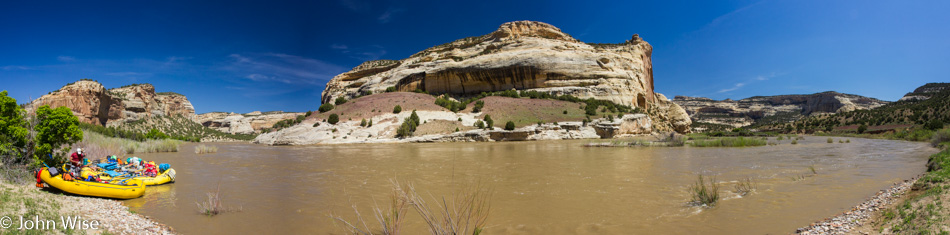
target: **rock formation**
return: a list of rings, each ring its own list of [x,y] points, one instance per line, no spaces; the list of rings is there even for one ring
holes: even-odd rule
[[[305,113],[286,112],[278,111],[264,113],[257,111],[249,113],[243,114],[219,112],[206,113],[197,115],[197,121],[204,126],[226,133],[237,134],[253,134],[258,133],[265,128],[270,128],[276,123],[283,120],[293,119],[300,115],[304,115]]]
[[[193,120],[195,116],[194,108],[185,96],[175,93],[155,93],[154,87],[149,84],[138,84],[107,90],[100,83],[85,79],[67,85],[55,91],[41,97],[31,102],[30,109],[44,105],[55,107],[65,106],[71,109],[81,122],[105,126],[134,121],[158,115],[180,115]]]
[[[855,95],[832,92],[823,92],[807,95],[757,96],[739,100],[732,100],[728,99],[719,101],[701,97],[676,96],[673,102],[684,108],[694,122],[716,124],[740,127],[761,123],[777,123],[794,121],[806,116],[825,113],[837,113],[863,109],[872,109],[888,103],[877,99]]]
[[[331,80],[322,94],[322,103],[330,102],[339,97],[350,99],[364,94],[384,92],[391,87],[398,91],[425,91],[431,94],[446,94],[458,97],[475,95],[481,92],[499,91],[512,89],[545,92],[555,95],[571,95],[581,98],[593,98],[644,109],[654,118],[666,123],[654,123],[658,130],[688,131],[690,120],[681,108],[655,92],[651,58],[652,46],[637,35],[620,44],[589,44],[578,41],[555,27],[546,23],[526,21],[504,23],[496,31],[486,35],[461,39],[421,51],[405,59],[368,61],[343,74],[338,75]],[[651,111],[657,106],[663,109]]]
[[[906,94],[898,101],[917,101],[926,100],[935,94],[939,93],[942,91],[950,89],[950,83],[928,83],[923,86],[919,87],[912,92]]]

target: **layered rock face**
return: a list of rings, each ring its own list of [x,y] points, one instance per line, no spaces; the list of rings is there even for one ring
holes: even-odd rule
[[[364,94],[385,92],[387,88],[392,87],[399,91],[411,91],[420,90],[435,94],[445,94],[458,97],[474,95],[479,93],[514,89],[546,92],[556,95],[571,95],[581,98],[595,98],[649,110],[661,105],[665,109],[652,115],[665,115],[667,120],[679,125],[658,125],[660,130],[664,129],[688,131],[690,121],[681,108],[665,99],[658,99],[660,95],[654,92],[654,83],[651,58],[652,46],[635,34],[631,39],[619,44],[586,44],[575,39],[553,26],[545,23],[528,21],[503,23],[495,32],[482,36],[466,38],[424,50],[402,60],[390,60],[368,61],[345,73],[338,75],[331,80],[322,94],[322,102],[327,103],[341,96],[349,99]]]
[[[129,122],[157,115],[180,115],[193,120],[195,116],[194,108],[184,95],[172,93],[160,93],[156,94],[153,86],[149,84],[135,85],[106,90],[99,82],[82,80],[64,86],[59,90],[43,96],[31,102],[30,109],[44,105],[49,105],[53,108],[63,106],[70,108],[80,121],[87,123],[106,126],[123,122]]]
[[[855,95],[832,92],[824,92],[806,95],[757,96],[739,100],[732,100],[728,99],[719,101],[701,97],[676,96],[673,101],[685,109],[694,122],[699,122],[726,125],[737,127],[741,127],[764,121],[774,123],[794,121],[803,117],[816,114],[848,112],[847,111],[872,109],[888,103],[877,99]]]
[[[264,113],[256,111],[249,113],[243,114],[219,112],[206,113],[197,115],[197,121],[204,126],[223,132],[234,134],[251,134],[258,133],[265,128],[270,128],[275,124],[280,121],[289,119],[293,119],[300,115],[304,115],[306,113],[285,112],[277,111]]]

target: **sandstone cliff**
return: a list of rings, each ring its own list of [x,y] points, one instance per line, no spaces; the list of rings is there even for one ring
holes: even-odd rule
[[[483,92],[515,89],[545,92],[555,95],[569,94],[581,98],[595,98],[644,109],[655,119],[661,121],[653,125],[659,130],[688,131],[690,120],[683,109],[654,92],[654,82],[651,58],[652,46],[637,35],[620,44],[588,44],[578,41],[554,26],[545,23],[528,21],[503,23],[496,31],[486,35],[462,39],[427,49],[401,60],[388,60],[368,61],[343,74],[338,75],[331,80],[322,94],[322,103],[330,102],[339,97],[350,99],[364,94],[384,92],[391,87],[399,91],[425,91],[431,94],[445,94],[458,97],[470,96]]]
[[[223,132],[234,134],[253,134],[258,133],[265,128],[270,128],[276,123],[283,120],[293,119],[300,115],[304,115],[306,113],[286,112],[279,111],[263,113],[258,111],[249,113],[243,114],[219,112],[206,113],[197,115],[196,120],[204,126]]]
[[[194,121],[195,113],[194,108],[185,96],[175,93],[155,93],[154,87],[149,84],[138,84],[107,90],[100,83],[85,79],[67,85],[57,90],[32,101],[29,108],[47,105],[54,107],[67,106],[83,122],[97,125],[110,126],[154,116],[164,116],[179,115]]]
[[[673,101],[685,109],[694,122],[726,125],[734,127],[742,127],[757,124],[784,123],[794,121],[807,116],[826,113],[837,113],[877,108],[889,102],[876,99],[855,95],[832,92],[824,92],[806,95],[757,96],[739,100],[728,99],[719,101],[701,97],[676,96]]]

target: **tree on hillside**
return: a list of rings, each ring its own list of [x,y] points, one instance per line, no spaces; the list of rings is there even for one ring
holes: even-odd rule
[[[336,114],[331,114],[328,118],[327,122],[331,124],[335,124],[339,122],[339,116]]]
[[[490,115],[485,115],[484,120],[487,128],[492,129],[494,126],[494,122]]]
[[[507,130],[513,130],[515,129],[515,125],[512,121],[508,121],[506,124],[504,129]]]
[[[321,105],[318,109],[318,110],[320,113],[324,113],[330,111],[334,108],[334,105],[329,103],[328,103]]]
[[[335,105],[339,105],[343,104],[347,102],[347,99],[341,96],[341,97],[336,98],[335,102],[334,103]]]
[[[26,124],[23,119],[23,109],[17,104],[15,99],[7,96],[7,90],[0,92],[0,156],[5,161],[0,164],[5,164],[9,160],[17,162],[21,162],[24,160],[22,151],[25,147],[27,143],[27,138],[28,130],[25,128]]]
[[[868,126],[864,124],[862,124],[858,127],[857,132],[860,133],[858,134],[863,133],[867,130]]]
[[[402,110],[401,106],[397,105],[393,108],[393,113],[396,114],[400,113]]]
[[[55,109],[51,109],[47,104],[38,108],[36,112],[36,116],[38,123],[35,128],[36,133],[34,159],[39,163],[45,163],[49,166],[57,166],[67,161],[66,156],[70,151],[69,146],[83,139],[83,134],[79,127],[79,122],[70,109],[66,107],[59,107]]]

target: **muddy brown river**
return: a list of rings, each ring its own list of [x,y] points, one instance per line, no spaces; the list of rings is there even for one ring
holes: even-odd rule
[[[392,179],[414,184],[418,192],[427,198],[453,195],[459,189],[480,185],[493,191],[487,234],[735,234],[793,233],[797,228],[847,210],[894,183],[924,173],[926,157],[937,151],[923,143],[849,138],[852,143],[826,143],[826,137],[809,137],[795,146],[785,139],[776,146],[737,148],[656,147],[590,148],[581,145],[601,140],[481,143],[391,144],[278,147],[248,144],[211,144],[220,148],[217,153],[196,155],[192,144],[182,145],[179,153],[139,154],[143,158],[171,164],[178,174],[176,184],[149,187],[143,198],[124,201],[131,209],[168,225],[183,234],[341,234],[346,232],[328,216],[333,213],[353,221],[357,218],[350,205],[357,206],[373,228],[377,227],[370,211],[375,205],[388,206]],[[714,209],[689,206],[688,187],[700,173],[722,181],[722,200]],[[197,213],[196,202],[206,199],[206,193],[218,187],[224,206],[236,211],[209,217]],[[424,223],[411,208],[404,222],[403,234],[428,234]],[[741,197],[731,192],[734,181],[749,177],[758,182],[755,193]]]

